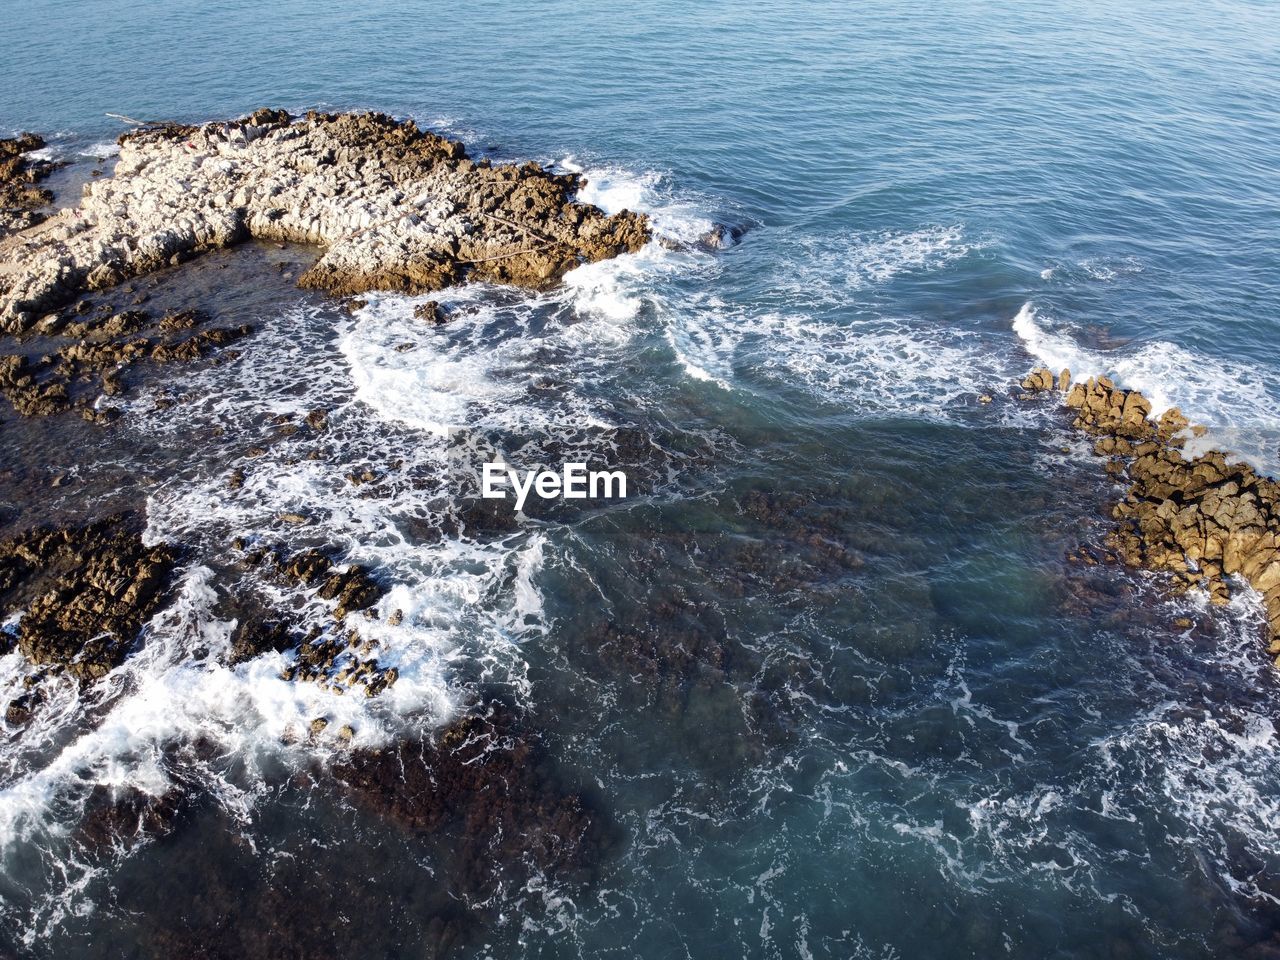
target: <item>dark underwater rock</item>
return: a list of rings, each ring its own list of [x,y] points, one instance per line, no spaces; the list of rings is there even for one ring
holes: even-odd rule
[[[446,832],[453,838],[454,862],[448,875],[470,894],[489,894],[503,881],[522,883],[531,868],[559,877],[573,877],[588,869],[610,839],[604,823],[589,809],[581,795],[562,786],[539,739],[501,711],[493,716],[467,716],[431,739],[404,741],[385,749],[355,752],[332,770],[361,804],[414,832]]]
[[[87,801],[84,815],[77,829],[77,837],[92,849],[99,850],[118,844],[128,844],[165,835],[174,828],[182,806],[182,793],[176,788],[161,796],[152,796],[132,787],[126,787],[119,790],[100,784],[93,788]]]

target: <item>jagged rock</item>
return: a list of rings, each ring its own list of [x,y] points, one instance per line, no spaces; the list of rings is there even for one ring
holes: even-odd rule
[[[288,625],[280,620],[264,618],[260,616],[252,616],[238,622],[232,634],[229,661],[232,665],[250,660],[269,651],[285,651],[296,645]]]
[[[1280,485],[1216,450],[1188,459],[1184,454],[1186,433],[1202,434],[1174,407],[1152,421],[1152,404],[1138,392],[1121,389],[1104,376],[1070,386],[1063,403],[1077,414],[1073,426],[1096,437],[1095,452],[1111,458],[1107,469],[1130,482],[1128,491],[1111,512],[1116,524],[1107,541],[1115,556],[1128,565],[1172,574],[1182,589],[1202,588],[1214,603],[1227,603],[1231,594],[1227,577],[1240,576],[1263,596],[1271,639],[1280,638]],[[1022,384],[1036,393],[1046,389],[1042,370],[1033,372]]]
[[[366,484],[375,483],[382,479],[382,475],[370,467],[365,467],[361,469],[349,471],[345,475],[348,482],[355,486],[360,486]]]
[[[12,266],[0,282],[0,329],[26,331],[45,313],[89,290],[102,289],[203,252],[254,238],[321,245],[326,250],[298,283],[344,296],[381,288],[419,294],[468,279],[542,288],[553,284],[571,267],[640,249],[650,236],[646,217],[627,211],[611,216],[571,199],[583,183],[576,174],[552,174],[535,164],[497,166],[469,161],[461,144],[381,114],[310,114],[295,122],[279,111],[260,111],[244,119],[203,125],[150,127],[124,134],[114,176],[90,183],[79,209],[52,217],[36,235],[17,234],[0,245],[0,258]]]
[[[414,308],[414,317],[419,320],[432,325],[439,325],[447,322],[447,316],[437,301],[429,300]]]
[[[1037,392],[1052,390],[1055,384],[1055,379],[1051,371],[1045,366],[1034,370],[1021,382],[1021,386],[1028,391]]]
[[[345,570],[331,575],[319,589],[318,595],[324,599],[337,601],[337,606],[339,619],[347,613],[369,608],[379,600],[385,592],[384,588],[373,579],[368,569],[360,565],[348,565]]]
[[[283,572],[292,579],[309,586],[316,584],[328,574],[333,565],[327,556],[318,550],[313,549],[299,553],[286,562],[283,566]]]
[[[169,586],[178,551],[170,545],[145,546],[134,518],[120,514],[80,528],[34,530],[0,543],[0,611],[6,614],[23,611],[16,638],[18,648],[32,663],[54,665],[82,679],[99,678],[121,663],[149,617],[158,609]]]
[[[173,332],[187,328],[186,321],[195,322],[197,314],[170,315],[160,322],[158,338],[138,335],[151,322],[146,312],[125,311],[93,322],[82,321],[66,324],[61,335],[76,340],[35,361],[25,355],[0,356],[0,391],[23,416],[49,416],[79,405],[86,420],[108,423],[119,413],[112,408],[92,409],[85,406],[86,397],[73,404],[71,388],[95,375],[100,375],[102,394],[115,397],[127,390],[122,375],[131,365],[147,357],[158,363],[195,361],[252,333],[252,326],[211,329],[180,340],[171,339]]]
[[[395,684],[398,679],[398,669],[380,665],[377,660],[363,658],[373,646],[363,642],[356,630],[339,637],[333,628],[325,632],[317,627],[298,645],[296,662],[287,667],[282,674],[284,679],[317,683],[342,691],[362,688],[367,697],[377,696]],[[316,593],[320,598],[334,602],[335,627],[340,628],[348,613],[364,610],[370,616],[372,606],[387,592],[366,567],[354,564],[337,569],[327,554],[317,549],[308,549],[278,563],[278,571],[289,579],[307,587],[319,585]],[[296,645],[290,639],[288,646]]]
[[[12,727],[22,726],[26,724],[38,703],[42,699],[37,691],[31,689],[10,701],[6,708],[5,715],[5,722]]]
[[[160,363],[177,361],[184,362],[193,362],[202,358],[212,349],[222,347],[252,334],[253,326],[245,324],[234,328],[219,328],[199,333],[177,343],[159,343],[151,349],[151,359]]]
[[[46,146],[44,140],[35,134],[25,133],[15,138],[0,139],[0,237],[12,232],[27,229],[43,222],[47,215],[40,209],[52,203],[53,197],[49,191],[34,186],[54,169],[54,164],[44,160],[32,159],[29,154]]]

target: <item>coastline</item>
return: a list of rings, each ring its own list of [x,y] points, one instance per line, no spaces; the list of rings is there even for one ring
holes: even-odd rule
[[[1151,403],[1139,392],[1118,387],[1106,376],[1073,383],[1069,369],[1056,375],[1040,366],[1020,383],[1028,395],[1056,394],[1067,410],[1076,412],[1072,427],[1096,439],[1093,450],[1099,456],[1107,458],[1106,471],[1130,486],[1110,512],[1117,525],[1107,539],[1107,556],[1128,566],[1170,574],[1176,591],[1203,590],[1214,605],[1227,605],[1233,593],[1229,578],[1240,577],[1260,596],[1268,627],[1268,651],[1280,668],[1280,485],[1227,453],[1212,450],[1186,458],[1183,449],[1188,440],[1204,430],[1189,423],[1177,408],[1170,408],[1153,421]],[[1081,555],[1093,559],[1087,547]]]
[[[428,55],[438,82],[397,97],[406,58],[335,60],[334,71],[371,69],[355,93],[236,82],[229,102],[197,82],[201,103],[113,98],[133,115],[230,116],[265,99],[318,108],[205,123],[146,124],[110,147],[94,97],[67,106],[31,95],[50,147],[25,152],[60,205],[86,184],[85,229],[70,209],[26,234],[0,363],[0,790],[0,956],[383,956],[860,956],[1268,956],[1280,927],[1274,788],[1280,675],[1258,651],[1277,642],[1267,591],[1275,505],[1266,408],[1250,402],[1270,389],[1205,294],[1235,290],[1236,274],[1170,279],[1213,235],[1174,202],[1157,247],[1117,212],[1092,165],[1082,195],[1045,195],[1011,154],[1055,137],[1072,116],[1055,108],[1027,118],[1019,137],[950,141],[956,112],[927,98],[894,106],[895,84],[850,114],[849,87],[804,101],[755,95],[760,111],[673,88],[667,116],[630,113],[621,86],[651,98],[662,57],[620,76],[619,64],[584,84],[546,82],[548,68],[583,70],[583,60],[539,50],[523,63],[455,45]],[[574,462],[626,472],[626,501],[486,500],[471,474],[497,460],[525,478]],[[1236,440],[1159,412],[1176,400],[1195,422],[1239,427],[1253,473],[1208,450]],[[1027,363],[1113,374],[1074,385]],[[1189,306],[1149,331],[1170,289]]]

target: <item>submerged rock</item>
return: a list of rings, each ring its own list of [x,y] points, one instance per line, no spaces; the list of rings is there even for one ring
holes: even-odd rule
[[[1263,597],[1271,642],[1270,653],[1280,655],[1280,484],[1215,450],[1191,458],[1184,454],[1187,434],[1203,433],[1173,407],[1153,421],[1151,403],[1137,391],[1120,389],[1105,376],[1071,384],[1067,371],[1055,381],[1050,371],[1041,368],[1023,381],[1023,388],[1033,392],[1061,390],[1065,405],[1076,413],[1073,426],[1096,437],[1095,452],[1111,458],[1110,471],[1130,483],[1128,491],[1112,512],[1117,525],[1107,540],[1116,557],[1128,565],[1172,574],[1183,589],[1202,588],[1215,603],[1225,603],[1232,595],[1228,577],[1236,576],[1249,583]]]
[[[560,786],[539,739],[500,712],[497,716],[470,716],[454,723],[435,739],[404,741],[386,749],[354,751],[332,770],[363,804],[414,832],[446,832],[456,835],[454,853],[458,861],[447,874],[469,894],[487,894],[505,878],[521,884],[531,871],[563,876],[587,869],[609,838],[602,823],[588,809],[581,795]]]
[[[130,786],[115,788],[99,784],[94,786],[86,802],[84,817],[76,829],[76,837],[91,850],[100,851],[115,845],[130,845],[149,838],[164,836],[173,830],[183,807],[183,794],[176,788],[160,796],[152,796]]]
[[[0,614],[23,613],[16,632],[16,645],[31,663],[56,666],[81,679],[97,679],[122,663],[146,621],[159,608],[169,587],[179,551],[168,544],[146,546],[133,516],[122,514],[79,528],[33,530],[0,543]]]
[[[141,333],[153,323],[146,312],[129,310],[97,320],[68,322],[59,334],[73,341],[35,359],[22,354],[0,355],[0,391],[22,416],[50,416],[78,407],[87,419],[105,423],[114,419],[109,409],[94,409],[94,390],[86,391],[83,385],[96,386],[103,397],[115,397],[129,389],[122,376],[137,363],[146,360],[159,364],[195,362],[252,334],[252,325],[209,329],[186,336],[177,336],[206,318],[190,311],[164,316],[148,336]]]
[[[79,209],[62,211],[35,233],[15,235],[0,245],[0,260],[9,264],[0,277],[0,327],[13,333],[30,329],[42,315],[80,295],[249,238],[317,244],[326,250],[298,284],[345,295],[380,289],[419,294],[467,280],[481,280],[539,288],[549,286],[574,266],[638,250],[650,238],[646,216],[626,211],[611,216],[572,199],[584,182],[575,174],[552,174],[536,164],[493,166],[468,160],[461,144],[378,113],[310,114],[294,122],[284,111],[261,111],[246,118],[196,127],[163,125],[124,134],[114,176],[89,183]]]

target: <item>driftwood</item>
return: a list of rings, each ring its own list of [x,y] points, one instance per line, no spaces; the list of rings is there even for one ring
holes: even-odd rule
[[[179,126],[178,122],[170,120],[150,121],[140,120],[116,113],[106,112],[104,116],[114,119],[139,127],[166,127]]]
[[[564,246],[570,246],[561,241],[541,235],[519,223],[482,211],[476,211],[480,215],[492,220],[514,228],[523,232],[529,236],[546,244],[556,244]]]

